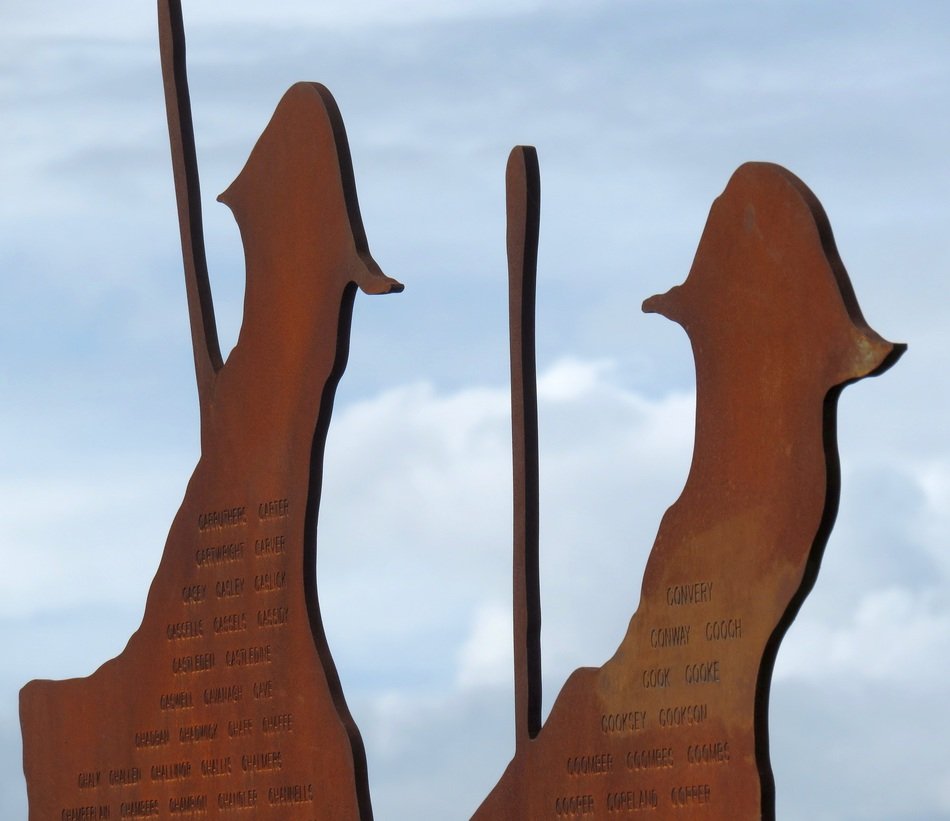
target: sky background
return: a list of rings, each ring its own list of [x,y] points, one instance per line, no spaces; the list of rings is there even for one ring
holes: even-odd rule
[[[467,818],[496,781],[513,752],[510,634],[510,462],[504,197],[504,162],[515,143],[537,145],[542,179],[538,314],[545,711],[571,669],[610,657],[637,605],[642,570],[662,513],[683,487],[691,454],[695,383],[687,337],[673,322],[640,313],[641,300],[685,279],[709,208],[735,168],[747,159],[780,162],[802,178],[825,206],[865,316],[883,336],[911,347],[891,373],[847,388],[840,403],[841,507],[817,584],[781,647],[772,688],[771,742],[780,820],[950,819],[950,550],[950,467],[947,268],[950,257],[950,5],[942,2],[535,0],[192,1],[184,9],[208,254],[223,351],[237,339],[243,295],[243,254],[230,212],[213,200],[235,177],[284,90],[296,80],[320,80],[333,91],[346,123],[369,246],[383,270],[407,284],[401,296],[357,298],[350,358],[330,427],[320,527],[319,582],[325,626],[347,698],[366,744],[377,819]],[[146,593],[198,451],[198,417],[152,0],[0,0],[0,351],[0,515],[6,523],[0,550],[0,817],[26,817],[16,692],[28,679],[85,676],[121,649],[141,620]]]

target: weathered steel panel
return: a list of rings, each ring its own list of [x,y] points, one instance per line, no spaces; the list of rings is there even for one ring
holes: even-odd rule
[[[287,91],[237,179],[221,197],[238,221],[247,259],[245,313],[238,343],[224,363],[218,352],[201,237],[197,176],[185,79],[180,7],[162,0],[163,59],[201,413],[201,456],[172,527],[147,600],[143,621],[123,652],[86,679],[30,682],[21,692],[21,717],[31,819],[226,817],[320,819],[371,818],[365,758],[359,733],[349,714],[321,624],[315,574],[316,528],[325,441],[335,389],[346,363],[351,314],[356,285],[372,294],[403,289],[380,271],[367,249],[343,124],[333,98],[323,86],[301,82]]]
[[[813,583],[836,512],[839,484],[835,427],[836,401],[844,384],[886,370],[905,349],[882,339],[864,322],[820,203],[797,177],[773,164],[742,165],[713,205],[686,283],[645,301],[644,311],[661,313],[682,325],[690,338],[697,368],[697,408],[694,458],[683,493],[664,516],[644,574],[640,602],[616,654],[601,667],[575,670],[561,691],[546,722],[535,736],[528,707],[540,696],[539,666],[526,664],[537,637],[523,626],[538,623],[522,541],[537,513],[524,489],[515,491],[516,537],[515,590],[516,724],[516,755],[477,813],[475,819],[601,818],[654,813],[659,817],[718,819],[725,821],[774,817],[774,790],[768,756],[768,698],[772,668],[779,642]],[[535,259],[534,253],[509,245],[513,302],[534,304],[516,289],[535,278],[520,273],[523,259]],[[524,225],[526,194],[509,172],[509,225]],[[534,346],[517,335],[533,332],[533,319],[522,320],[512,335],[512,353]],[[515,434],[516,466],[532,436],[530,426]]]

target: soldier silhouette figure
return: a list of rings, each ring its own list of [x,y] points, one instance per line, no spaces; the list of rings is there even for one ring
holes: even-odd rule
[[[753,163],[740,167],[712,208],[686,283],[645,301],[643,310],[663,314],[684,326],[693,347],[697,382],[695,450],[685,489],[663,519],[644,574],[639,605],[615,655],[600,668],[582,668],[570,675],[542,728],[536,706],[540,699],[539,665],[516,664],[516,752],[504,775],[476,813],[475,819],[610,817],[643,811],[662,816],[729,820],[774,818],[774,787],[768,755],[768,694],[777,647],[817,576],[821,556],[836,514],[839,484],[835,423],[837,397],[845,384],[886,370],[905,349],[882,339],[864,322],[820,203],[798,178],[776,165]],[[531,658],[540,620],[536,591],[524,592],[524,558],[515,560],[515,659]],[[524,219],[524,193],[509,191],[509,232]],[[515,517],[536,518],[537,508],[517,504]],[[515,426],[515,453],[524,452]]]
[[[172,525],[141,624],[122,653],[85,679],[31,682],[21,691],[21,718],[31,819],[217,816],[246,808],[252,818],[367,819],[372,817],[362,741],[346,705],[321,622],[315,575],[316,531],[324,447],[335,389],[346,362],[355,287],[377,294],[403,290],[399,283],[383,275],[367,250],[343,123],[333,99],[323,86],[300,82],[285,94],[239,176],[220,199],[230,207],[240,228],[246,259],[245,312],[238,342],[225,363],[219,353],[202,241],[196,164],[185,73],[181,9],[177,0],[159,0],[160,33],[201,416],[201,456]]]

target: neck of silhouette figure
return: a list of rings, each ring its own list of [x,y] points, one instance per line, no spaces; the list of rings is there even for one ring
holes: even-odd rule
[[[697,380],[696,434],[693,461],[681,503],[696,495],[705,500],[715,499],[717,506],[726,511],[769,505],[815,505],[818,498],[823,500],[827,467],[824,450],[825,402],[829,389],[810,374],[807,378],[784,370],[749,367],[728,372],[708,373],[700,364]],[[811,510],[811,516],[820,515],[820,511]]]
[[[352,302],[351,286],[340,276],[326,276],[317,268],[302,272],[301,280],[308,274],[311,278],[295,288],[278,278],[261,275],[253,268],[254,260],[248,259],[248,286],[245,302],[245,316],[239,339],[217,380],[214,403],[215,429],[237,417],[252,418],[255,429],[262,432],[261,443],[249,443],[248,447],[271,447],[309,454],[309,448],[328,382],[333,379],[340,355],[345,355]]]

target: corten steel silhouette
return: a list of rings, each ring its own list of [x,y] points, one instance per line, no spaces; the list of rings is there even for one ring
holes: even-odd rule
[[[336,386],[345,366],[355,287],[377,294],[403,290],[399,283],[383,275],[367,250],[343,123],[333,99],[323,86],[300,82],[285,94],[236,181],[221,196],[239,223],[246,259],[245,312],[238,342],[225,363],[220,356],[203,247],[197,169],[185,72],[183,32],[179,0],[159,0],[161,48],[200,408],[201,456],[171,528],[141,624],[122,653],[85,679],[30,682],[21,692],[21,717],[31,819],[220,816],[246,807],[251,818],[348,819],[372,818],[362,740],[347,708],[322,627],[315,580],[316,528],[325,440]]]
[[[888,369],[905,349],[882,339],[864,322],[820,203],[799,179],[777,165],[742,165],[712,208],[686,283],[645,301],[643,310],[662,314],[683,325],[692,343],[697,379],[695,452],[685,489],[664,517],[646,567],[639,606],[615,655],[600,668],[579,668],[568,680],[540,729],[539,599],[537,585],[537,437],[533,380],[522,386],[523,374],[533,374],[533,298],[539,198],[535,155],[515,150],[508,171],[509,269],[511,298],[515,497],[514,611],[516,742],[514,759],[477,812],[475,819],[605,818],[652,812],[658,818],[744,819],[774,818],[774,785],[769,761],[767,717],[771,675],[779,643],[813,584],[836,513],[839,485],[835,422],[837,400],[843,385]]]

